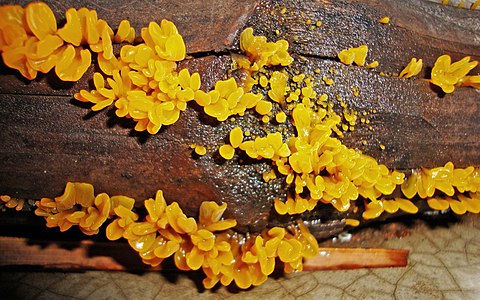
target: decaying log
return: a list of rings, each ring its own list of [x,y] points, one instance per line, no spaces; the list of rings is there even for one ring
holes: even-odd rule
[[[330,68],[336,69],[335,86],[319,88],[332,97],[339,95],[354,109],[365,112],[373,108],[378,112],[369,116],[373,130],[360,124],[344,138],[344,143],[373,156],[390,168],[405,169],[439,166],[451,161],[460,168],[469,165],[480,166],[480,93],[470,88],[460,88],[452,94],[444,95],[426,81],[436,57],[448,53],[456,60],[468,55],[480,61],[480,11],[462,10],[420,0],[336,1],[245,1],[240,5],[235,1],[140,1],[130,6],[130,1],[116,0],[93,4],[87,1],[47,1],[60,21],[68,7],[86,6],[97,11],[99,16],[115,27],[121,19],[129,19],[136,29],[164,18],[172,20],[184,37],[191,58],[181,65],[202,73],[202,89],[209,90],[218,79],[225,78],[231,63],[229,52],[239,52],[238,37],[245,26],[252,26],[257,34],[264,34],[271,40],[286,39],[296,60],[293,68],[312,74],[317,67],[322,73],[314,75],[319,83]],[[167,201],[178,201],[188,215],[196,215],[200,201],[211,200],[228,203],[227,217],[237,218],[239,230],[261,230],[271,219],[273,197],[282,192],[280,182],[264,183],[261,174],[267,169],[265,164],[240,164],[236,161],[221,161],[213,152],[196,158],[189,147],[192,142],[213,147],[223,143],[234,122],[216,123],[204,117],[194,105],[187,109],[176,124],[164,128],[155,136],[133,131],[133,123],[116,118],[111,110],[93,113],[86,106],[72,99],[73,92],[90,88],[94,66],[78,83],[60,83],[52,72],[29,83],[16,73],[1,65],[0,84],[0,193],[22,198],[54,197],[61,194],[67,180],[93,183],[97,192],[130,195],[139,201],[154,196],[156,189],[163,189]],[[343,65],[335,57],[342,49],[367,43],[370,49],[367,61],[378,60],[381,66],[373,70]],[[410,80],[381,76],[379,72],[398,73],[413,57],[422,58],[426,67],[417,79]],[[341,216],[328,210],[315,213],[325,220],[340,220]],[[378,24],[378,19],[388,15],[392,21],[387,25]],[[354,98],[350,90],[359,87],[360,95]],[[323,22],[320,27],[305,24],[310,19],[313,25],[317,20]],[[341,222],[331,232],[338,232],[343,226]],[[380,142],[387,147],[382,152],[379,148]],[[478,73],[479,66],[472,73]]]

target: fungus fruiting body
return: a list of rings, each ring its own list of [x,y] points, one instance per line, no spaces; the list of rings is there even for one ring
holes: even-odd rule
[[[232,55],[233,67],[246,76],[243,82],[232,77],[218,80],[211,91],[201,90],[201,76],[186,69],[178,70],[178,63],[186,58],[187,50],[182,37],[171,21],[152,22],[141,30],[141,39],[136,39],[135,31],[127,20],[121,21],[116,32],[91,9],[67,9],[65,25],[59,29],[52,10],[45,3],[37,2],[26,6],[10,5],[0,7],[0,52],[6,65],[19,71],[26,79],[34,80],[38,72],[47,73],[54,69],[57,76],[63,81],[78,81],[91,65],[91,55],[95,54],[101,71],[93,74],[93,90],[80,90],[74,97],[78,100],[91,103],[94,112],[114,105],[118,117],[132,118],[136,123],[135,130],[156,134],[162,127],[174,124],[193,100],[206,115],[220,122],[244,116],[248,110],[266,124],[274,124],[279,129],[254,135],[252,128],[233,127],[224,141],[206,147],[216,151],[225,160],[234,161],[238,158],[269,164],[267,171],[260,174],[264,181],[281,181],[286,186],[284,197],[272,200],[272,208],[280,215],[295,215],[330,205],[342,212],[361,207],[361,217],[366,220],[375,219],[385,213],[418,213],[417,202],[424,201],[433,210],[451,209],[455,214],[480,213],[480,170],[473,167],[457,168],[450,162],[439,168],[414,170],[407,176],[404,172],[389,169],[361,151],[347,147],[342,141],[345,132],[354,130],[360,113],[351,109],[339,94],[330,98],[317,87],[333,88],[336,71],[332,68],[323,74],[320,68],[309,74],[289,69],[294,59],[288,52],[289,43],[285,40],[270,42],[263,36],[255,36],[253,28],[247,28],[240,35],[241,54]],[[180,270],[203,270],[206,276],[203,284],[209,289],[219,282],[225,286],[233,282],[242,289],[263,283],[279,261],[283,264],[285,272],[301,271],[303,258],[317,256],[318,248],[316,240],[301,220],[286,228],[274,227],[244,236],[235,232],[236,220],[222,218],[228,204],[209,201],[201,202],[197,218],[185,215],[178,202],[167,203],[160,189],[153,198],[143,201],[147,215],[141,216],[134,208],[135,199],[125,196],[110,196],[105,193],[95,195],[93,186],[87,183],[68,182],[63,195],[55,198],[43,198],[37,201],[35,214],[45,218],[48,227],[57,227],[63,232],[76,225],[87,235],[96,234],[107,219],[106,235],[109,240],[126,239],[147,265],[158,266],[166,257],[172,257]],[[430,81],[449,94],[457,86],[480,88],[480,75],[467,75],[478,64],[467,57],[453,64],[447,54],[438,58],[433,67]],[[372,69],[380,64],[376,61],[366,64],[368,45],[340,50],[338,57],[341,63]],[[398,76],[404,79],[418,75],[422,68],[422,60],[414,58]],[[21,210],[25,201],[1,195],[0,199],[6,207]],[[191,143],[191,152],[202,159],[209,156],[205,146]],[[114,54],[112,43],[125,42],[118,55]],[[373,129],[364,110],[359,122]],[[346,225],[357,226],[361,223],[359,219],[345,218]],[[349,93],[356,97],[362,92],[354,85]],[[335,99],[343,113],[338,113],[333,107]],[[386,24],[390,21],[384,17],[380,22]],[[314,24],[318,27],[323,23],[318,21]],[[383,143],[379,149],[388,149]],[[287,13],[284,7],[279,13]]]

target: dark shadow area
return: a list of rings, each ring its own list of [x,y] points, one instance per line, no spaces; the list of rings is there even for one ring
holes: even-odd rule
[[[446,95],[446,93],[441,89],[442,88],[438,86],[430,82],[429,81],[429,85],[431,89],[435,92],[440,99],[443,99]]]

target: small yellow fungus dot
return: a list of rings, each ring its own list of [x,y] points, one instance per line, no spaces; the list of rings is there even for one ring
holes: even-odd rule
[[[281,8],[283,9],[279,12],[282,14],[285,14],[287,10],[288,9],[284,7],[285,8]]]
[[[367,128],[372,131],[373,129],[373,127],[371,125]]]
[[[259,82],[260,84],[263,88],[267,87],[268,83],[268,79],[265,75],[261,75],[260,78]]]
[[[246,130],[244,133],[245,136],[249,137],[251,134],[250,130]]]
[[[314,70],[315,73],[318,74],[322,71],[321,70],[317,68],[317,69]]]
[[[264,181],[266,182],[270,182],[269,181],[276,178],[276,175],[274,170],[270,170],[269,172],[264,172],[262,176]]]
[[[302,73],[294,76],[293,76],[292,80],[297,83],[299,83],[303,81],[305,77],[305,74]]]
[[[360,225],[360,221],[359,220],[347,218],[346,220],[345,218],[345,224],[353,227],[356,227]]]
[[[390,18],[387,16],[384,17],[379,20],[379,22],[382,24],[388,24],[390,22]]]
[[[280,33],[280,32],[277,28],[275,31],[276,36],[277,35],[281,34]]]
[[[352,91],[355,98],[356,97],[359,95],[360,91],[358,87],[354,87],[353,89],[352,87]]]
[[[317,21],[315,25],[318,27],[320,27],[322,25],[322,21],[318,20],[320,21]]]
[[[231,130],[229,136],[230,144],[231,144],[233,148],[238,148],[243,141],[243,133],[241,128],[239,127],[235,127],[235,128]]]
[[[282,123],[286,121],[286,114],[282,111],[278,113],[277,113],[275,117],[275,118],[278,123]]]
[[[262,122],[264,123],[268,123],[270,121],[270,117],[266,115],[262,117]]]
[[[375,68],[379,66],[379,62],[378,61],[374,61],[370,63],[365,67],[369,69]]]
[[[223,145],[219,148],[219,152],[222,157],[228,160],[232,159],[234,155],[235,151],[235,149],[230,145]]]
[[[325,76],[323,76],[322,79],[325,83],[326,85],[330,85],[329,86],[334,84],[334,83],[333,79],[329,78]]]
[[[262,100],[260,100],[255,107],[256,112],[260,114],[261,115],[266,115],[271,111],[272,107],[272,103],[268,101]]]
[[[200,145],[196,145],[194,149],[196,154],[201,155],[201,156],[205,155],[207,151],[205,147]]]
[[[385,145],[381,144],[379,146],[380,150],[383,150],[381,151],[385,150]]]
[[[307,19],[305,23],[307,24],[305,25],[310,25],[311,24],[311,20],[309,19]]]
[[[363,140],[365,141],[362,141],[363,146],[364,145],[367,145],[367,141]]]

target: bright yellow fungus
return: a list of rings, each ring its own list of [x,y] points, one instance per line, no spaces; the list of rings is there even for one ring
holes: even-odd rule
[[[205,147],[200,145],[196,145],[194,148],[195,153],[201,156],[205,155],[207,151]]]
[[[284,101],[286,92],[287,86],[288,75],[282,72],[276,71],[272,73],[272,74],[269,81],[270,85],[270,89],[268,91],[268,95],[270,99],[276,102],[280,103]]]
[[[231,79],[216,82],[215,89],[207,93],[206,93],[201,90],[196,91],[194,97],[196,102],[201,106],[203,106],[206,114],[215,118],[223,122],[231,116],[238,114],[243,115],[246,109],[254,108],[262,98],[262,94],[245,93],[243,87],[238,87],[234,78],[229,78]]]
[[[451,59],[449,55],[441,55],[436,61],[432,69],[430,82],[438,86],[446,93],[450,93],[454,91],[456,84],[461,83],[463,79],[471,70],[477,66],[478,62],[476,61],[470,61],[470,57],[466,57],[454,63],[451,63]]]
[[[272,107],[272,103],[268,101],[262,100],[261,100],[256,104],[255,108],[256,112],[260,114],[261,115],[266,115],[271,111]]]
[[[48,5],[42,2],[34,2],[27,5],[25,9],[25,18],[30,29],[35,36],[40,40],[45,38],[49,35],[55,34],[57,30],[57,22],[54,15],[52,11]]]
[[[334,80],[325,76],[323,76],[322,79],[326,85],[332,85],[334,84]]]
[[[370,69],[375,68],[379,66],[379,62],[378,61],[374,61],[372,62],[367,65],[366,64],[366,68]]]
[[[359,220],[347,218],[346,220],[345,218],[345,224],[353,227],[356,227],[360,225],[360,221]]]
[[[225,286],[235,282],[237,286],[243,289],[263,283],[269,275],[273,273],[277,260],[283,263],[285,272],[299,271],[303,269],[302,259],[318,255],[318,243],[301,221],[287,230],[279,227],[267,228],[259,234],[247,236],[240,248],[239,240],[232,233],[231,229],[237,224],[235,220],[221,218],[227,207],[226,202],[221,205],[211,201],[201,202],[198,219],[187,217],[175,201],[168,205],[161,190],[157,191],[155,199],[150,198],[143,202],[148,215],[142,220],[132,211],[135,200],[125,196],[109,196],[105,194],[94,196],[92,186],[84,183],[68,183],[64,194],[54,200],[44,198],[37,202],[36,214],[45,217],[48,227],[59,226],[62,232],[77,224],[85,234],[95,234],[108,217],[113,219],[106,228],[107,239],[116,240],[123,237],[140,256],[143,262],[152,266],[158,266],[165,258],[172,257],[175,264],[180,270],[195,270],[202,269],[206,276],[203,283],[206,288],[211,288],[219,282]],[[4,202],[11,201],[9,197],[3,195],[0,199]],[[83,208],[79,210],[70,205],[79,205]],[[61,210],[59,204],[63,205]]]
[[[341,62],[347,65],[351,65],[353,63],[357,64],[359,66],[364,66],[368,50],[368,46],[364,45],[355,48],[351,48],[343,50],[338,54],[338,56]]]
[[[230,144],[231,144],[233,148],[238,148],[243,141],[243,133],[241,128],[240,127],[236,127],[230,131],[229,138]]]
[[[228,160],[232,159],[234,155],[235,151],[235,149],[230,145],[223,145],[219,148],[219,152],[222,157]]]
[[[391,19],[387,16],[384,17],[380,19],[379,18],[379,23],[384,24],[389,24],[390,20]]]
[[[248,57],[251,63],[250,70],[256,71],[266,65],[272,66],[274,65],[289,66],[293,61],[293,59],[288,52],[288,42],[284,40],[280,40],[276,42],[267,42],[266,38],[262,36],[253,36],[253,28],[247,28],[240,34],[240,48]]]
[[[277,178],[274,170],[270,170],[269,172],[264,172],[262,175],[263,180],[266,182],[268,182],[273,179]]]
[[[275,117],[276,121],[279,123],[283,123],[285,122],[287,118],[286,114],[282,111],[278,113],[277,113]]]
[[[422,59],[420,59],[412,58],[408,65],[400,72],[399,77],[402,78],[409,78],[415,76],[419,74],[422,68],[423,64]]]

